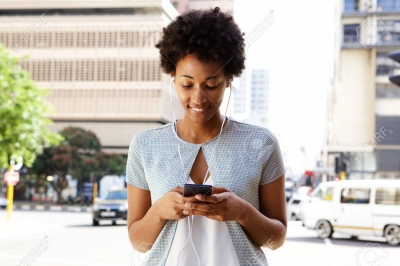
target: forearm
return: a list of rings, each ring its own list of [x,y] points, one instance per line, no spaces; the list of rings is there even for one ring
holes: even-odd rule
[[[243,214],[241,219],[237,220],[254,244],[272,249],[276,249],[283,245],[286,235],[286,226],[280,221],[276,219],[266,217],[249,203],[243,200],[244,210]]]
[[[158,211],[158,206],[156,202],[154,205],[152,205],[143,218],[132,223],[128,230],[129,238],[131,243],[134,248],[141,252],[146,252],[151,249],[152,246],[156,240],[163,228],[167,220],[161,218]]]

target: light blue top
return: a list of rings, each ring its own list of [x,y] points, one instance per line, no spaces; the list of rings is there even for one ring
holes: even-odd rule
[[[202,148],[210,172],[213,177],[214,186],[223,186],[251,204],[259,211],[259,186],[270,183],[284,174],[284,167],[279,144],[274,134],[267,129],[237,121],[227,116],[227,123],[224,127],[217,143],[217,137],[201,144],[190,143],[179,138],[176,133],[173,122],[136,134],[130,145],[127,163],[127,183],[133,186],[150,191],[152,205],[175,186],[183,186],[187,180],[198,152]],[[230,221],[226,223],[241,265],[268,265],[266,258],[260,247],[254,244],[237,221]],[[149,252],[146,265],[164,265],[170,248],[177,224],[177,220],[168,220]],[[178,144],[183,163],[184,170],[179,157]],[[211,159],[214,148],[216,148],[213,158]]]

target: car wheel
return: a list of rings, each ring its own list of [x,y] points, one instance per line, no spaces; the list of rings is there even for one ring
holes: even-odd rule
[[[297,221],[297,217],[295,213],[292,213],[291,218],[291,220],[296,221]]]
[[[385,235],[387,242],[391,245],[398,245],[400,242],[400,227],[397,225],[390,225],[386,227],[385,231]]]
[[[94,219],[92,221],[92,225],[94,226],[98,226],[99,225],[99,221],[98,221]]]
[[[112,221],[112,225],[115,226],[113,225],[117,225],[116,221]]]
[[[319,220],[316,227],[318,237],[323,239],[327,238],[331,238],[334,232],[332,227],[330,223],[326,220]]]

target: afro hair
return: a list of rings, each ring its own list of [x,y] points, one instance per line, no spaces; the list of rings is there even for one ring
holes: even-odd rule
[[[245,67],[244,38],[244,33],[242,33],[231,15],[227,13],[221,12],[219,6],[213,9],[207,10],[192,10],[179,16],[166,27],[163,28],[163,33],[162,38],[155,46],[160,49],[161,66],[164,73],[169,74],[175,73],[178,61],[187,55],[194,53],[198,60],[202,62],[206,62],[211,58],[213,58],[224,67],[225,75],[229,77],[240,76]]]

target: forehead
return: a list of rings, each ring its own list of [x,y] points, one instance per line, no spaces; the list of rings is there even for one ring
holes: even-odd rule
[[[188,54],[177,63],[176,69],[176,73],[178,77],[181,75],[188,75],[193,77],[196,79],[204,79],[208,77],[215,76],[224,77],[225,74],[222,65],[217,62],[214,58],[210,58],[207,62],[202,62],[198,60],[194,54]]]

